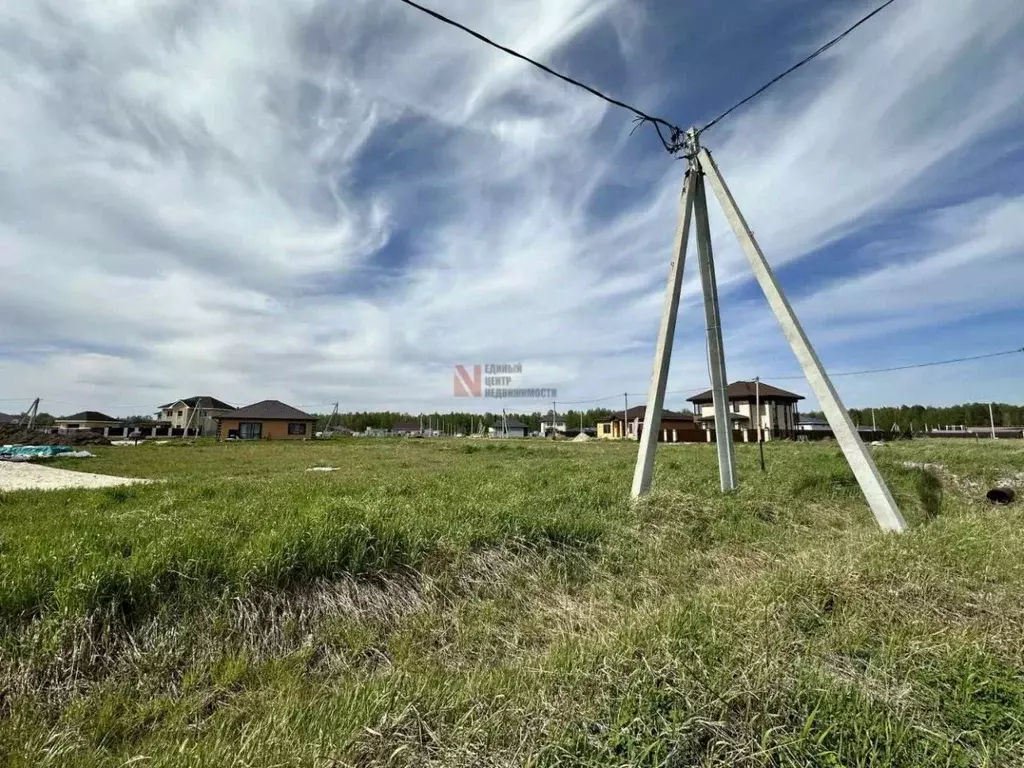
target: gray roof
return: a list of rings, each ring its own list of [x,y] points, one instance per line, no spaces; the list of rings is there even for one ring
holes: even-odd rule
[[[80,422],[84,421],[99,422],[109,422],[120,423],[120,420],[99,412],[91,411],[84,411],[72,415],[59,418],[55,421],[62,422]]]
[[[797,417],[797,424],[800,425],[804,424],[809,425],[815,425],[828,426],[828,422],[821,418],[805,416],[802,415]]]
[[[195,396],[193,397],[180,399],[160,406],[161,409],[167,409],[180,402],[190,407],[197,407],[208,409],[232,410],[234,406],[211,396]]]
[[[19,422],[21,417],[19,416],[4,413],[0,413],[0,424],[17,423]]]
[[[510,429],[529,429],[528,425],[514,419],[506,419],[506,426]],[[501,426],[500,420],[495,426],[500,430]]]
[[[316,417],[276,400],[264,400],[215,417],[217,419],[243,419],[266,420],[316,421]]]

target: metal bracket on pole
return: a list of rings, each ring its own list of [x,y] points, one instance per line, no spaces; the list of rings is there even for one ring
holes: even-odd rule
[[[728,396],[728,382],[726,370],[719,304],[704,180],[704,173],[699,154],[690,158],[691,174],[696,176],[695,184],[694,215],[696,227],[696,240],[703,293],[707,334],[709,373],[711,378],[716,442],[718,458],[721,490],[726,492],[735,490],[737,486],[735,452]],[[691,129],[688,135],[693,151],[700,152],[699,141],[696,131]]]
[[[631,495],[634,500],[650,489],[655,453],[660,429],[679,305],[695,188],[699,180],[692,172],[688,171],[685,178],[681,198],[681,208],[674,243],[675,258],[670,265],[665,300],[655,355],[653,371],[644,418],[644,425],[632,484]]]
[[[870,453],[861,439],[826,372],[747,224],[709,152],[702,148],[699,153],[699,160],[734,232],[740,243],[755,275],[809,383],[879,525],[883,530],[901,532],[906,529],[906,524]]]

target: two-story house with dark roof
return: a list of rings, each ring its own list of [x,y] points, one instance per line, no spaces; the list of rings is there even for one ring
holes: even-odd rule
[[[734,429],[741,432],[745,440],[756,440],[759,421],[764,440],[783,437],[790,438],[796,435],[798,419],[797,403],[805,397],[762,382],[748,381],[738,381],[730,384],[727,389],[730,417]],[[714,430],[714,411],[712,390],[687,398],[693,404],[697,420],[708,430]],[[758,412],[758,398],[760,402],[760,412]]]

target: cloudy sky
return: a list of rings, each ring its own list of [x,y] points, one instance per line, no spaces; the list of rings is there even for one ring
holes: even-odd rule
[[[524,385],[557,388],[562,402],[646,392],[683,169],[646,128],[631,136],[631,116],[507,57],[393,0],[291,0],[264,4],[238,0],[10,0],[0,13],[0,409],[18,411],[37,395],[48,412],[144,413],[173,398],[207,393],[237,405],[272,397],[311,409],[483,410],[496,405],[453,398],[454,364],[522,362]],[[828,369],[846,371],[994,352],[1024,346],[1024,5],[1017,0],[900,0],[825,55],[704,136]],[[423,0],[509,45],[683,126],[706,121],[863,14],[871,6],[846,0],[734,0],[727,11],[714,0]],[[711,197],[730,380],[756,376],[809,395],[795,362]],[[848,405],[946,402],[1024,399],[1024,354],[981,363],[836,379]],[[703,388],[707,375],[695,258],[688,264],[670,391]]]

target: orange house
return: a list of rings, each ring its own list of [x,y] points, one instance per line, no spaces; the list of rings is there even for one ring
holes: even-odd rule
[[[317,418],[276,400],[266,400],[213,417],[217,423],[217,440],[254,440],[265,439],[300,440],[313,438]]]

